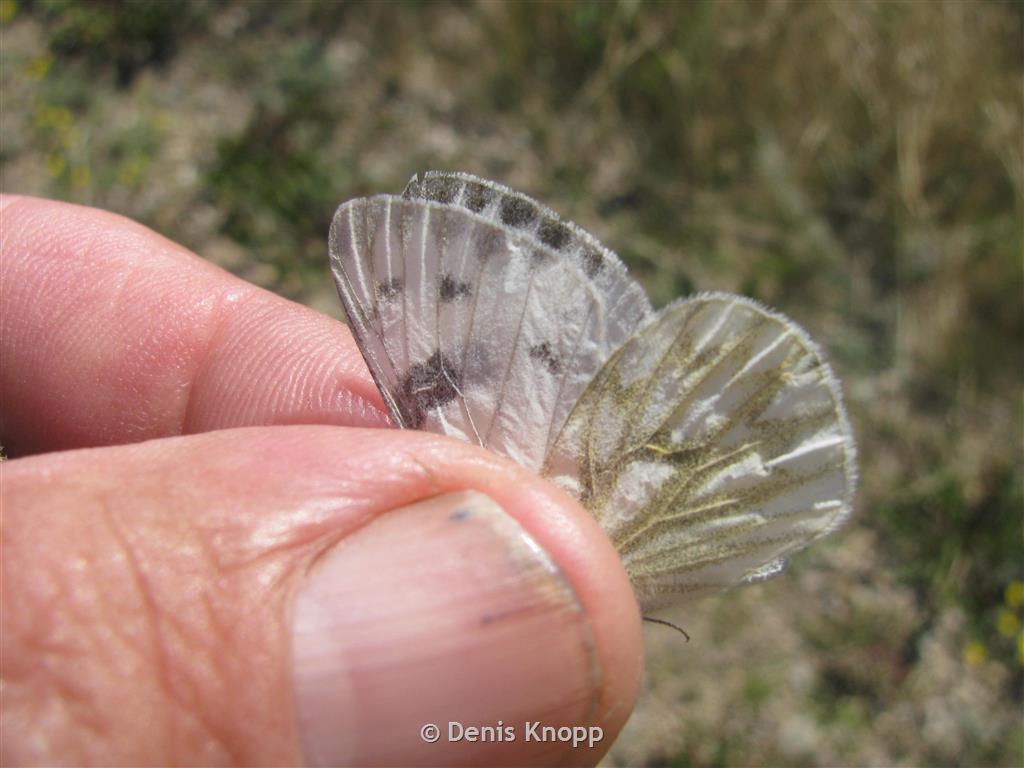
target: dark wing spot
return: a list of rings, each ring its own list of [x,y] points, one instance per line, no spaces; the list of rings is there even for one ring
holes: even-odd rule
[[[541,223],[538,234],[541,242],[555,250],[561,250],[569,241],[571,237],[571,232],[568,226],[561,222],[551,218],[545,218]]]
[[[464,192],[464,203],[466,208],[473,212],[479,212],[485,208],[494,196],[494,191],[477,182],[468,182]]]
[[[536,206],[529,201],[519,196],[507,194],[502,197],[500,208],[500,220],[506,225],[517,228],[522,228],[528,226],[537,218],[538,212]]]
[[[530,250],[530,267],[534,270],[539,268],[543,264],[549,261],[552,257],[552,252],[537,248],[535,248]]]
[[[472,287],[470,283],[458,281],[450,275],[446,274],[442,274],[440,279],[439,294],[441,301],[447,303],[472,294]]]
[[[490,227],[478,227],[474,235],[474,243],[473,252],[481,262],[486,262],[492,255],[506,251],[506,242],[504,233],[500,230]]]
[[[562,364],[560,358],[553,350],[550,343],[546,341],[540,344],[532,346],[529,350],[529,354],[530,358],[541,363],[552,375],[558,375],[562,370]]]
[[[444,176],[431,176],[423,180],[422,185],[422,196],[426,199],[446,204],[452,203],[456,198],[458,194],[460,186],[460,181],[455,178]]]
[[[413,365],[403,383],[402,391],[409,409],[410,426],[415,429],[421,426],[429,409],[447,404],[459,396],[460,378],[459,374],[450,361],[437,350],[426,362]]]
[[[604,256],[599,250],[587,247],[581,255],[581,260],[584,271],[587,276],[591,278],[595,277],[604,267]]]
[[[397,277],[392,278],[378,283],[376,287],[378,299],[384,301],[390,301],[396,298],[402,292],[403,286],[401,279]]]

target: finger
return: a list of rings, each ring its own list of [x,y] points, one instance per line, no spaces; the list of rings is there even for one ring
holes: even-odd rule
[[[470,446],[422,433],[305,426],[218,431],[196,436],[14,460],[4,464],[3,592],[4,763],[161,764],[177,763],[350,764],[594,764],[609,745],[632,709],[639,679],[641,651],[638,611],[618,556],[592,518],[559,490],[511,463]],[[551,738],[531,741],[528,724],[602,729],[592,746]],[[467,740],[467,727],[512,727],[515,740]],[[425,743],[420,730],[430,723],[442,729],[438,742]]]
[[[0,313],[0,437],[10,455],[86,446],[107,445],[244,425],[312,423],[376,426],[387,424],[381,400],[347,328],[337,322],[235,278],[140,225],[99,210],[33,198],[5,196],[0,204],[0,283],[4,288]]]

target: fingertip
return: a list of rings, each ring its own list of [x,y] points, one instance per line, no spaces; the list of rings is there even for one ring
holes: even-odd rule
[[[16,202],[23,197],[20,195],[5,193],[0,193],[0,213],[11,204]]]
[[[84,260],[88,263],[112,261],[123,267],[129,262],[178,260],[194,258],[188,250],[151,229],[123,215],[103,209],[27,195],[5,195],[2,210],[4,217],[4,231],[0,233],[4,250],[15,249],[19,255],[65,259],[72,257]],[[221,271],[211,263],[202,262],[211,271]]]
[[[389,423],[378,392],[347,329],[338,322],[240,280],[136,222],[102,210],[31,197],[5,196],[0,241],[4,301],[0,307],[0,322],[5,330],[0,342],[0,395],[7,405],[0,417],[4,440],[11,455],[136,441],[190,432],[262,424],[324,423],[381,426]]]

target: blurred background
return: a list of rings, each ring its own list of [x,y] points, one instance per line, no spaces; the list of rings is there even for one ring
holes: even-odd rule
[[[845,389],[863,460],[856,518],[842,532],[798,557],[783,577],[681,608],[673,616],[694,638],[689,644],[663,627],[647,627],[648,671],[641,702],[605,764],[662,766],[839,765],[1021,765],[1024,761],[1024,560],[1022,454],[1024,335],[1024,4],[995,2],[428,3],[94,2],[0,0],[0,166],[3,189],[100,206],[135,218],[249,280],[341,318],[327,266],[326,233],[335,205],[356,195],[401,191],[411,174],[430,168],[469,170],[529,193],[590,230],[621,255],[658,305],[699,289],[749,294],[794,317],[827,348]]]

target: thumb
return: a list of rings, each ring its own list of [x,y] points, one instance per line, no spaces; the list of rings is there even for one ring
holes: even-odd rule
[[[552,559],[521,526],[488,497],[473,491],[447,494],[388,513],[355,534],[318,564],[296,602],[294,651],[298,713],[308,760],[315,764],[360,763],[405,764],[419,754],[436,764],[525,764],[552,750],[552,744],[526,740],[541,733],[533,720],[549,726],[589,726],[607,718],[598,711],[601,674],[593,631],[571,584]],[[351,727],[339,730],[339,721]]]
[[[459,443],[420,433],[307,426],[245,429],[14,460],[4,465],[3,610],[5,701],[5,762],[363,764],[594,764],[609,746],[632,708],[639,679],[641,652],[638,612],[618,556],[591,518],[558,490],[508,462]]]

